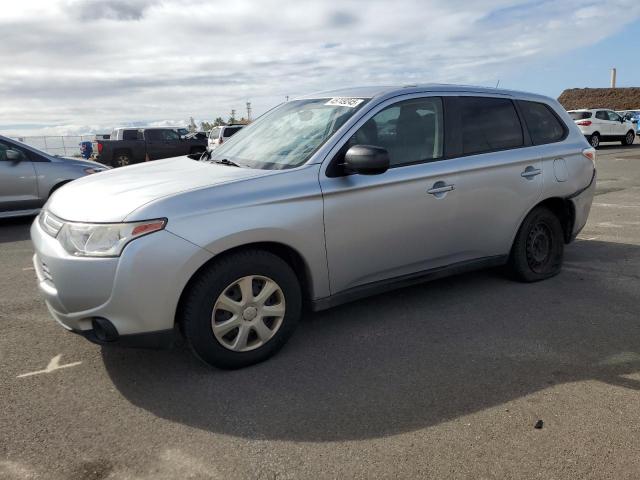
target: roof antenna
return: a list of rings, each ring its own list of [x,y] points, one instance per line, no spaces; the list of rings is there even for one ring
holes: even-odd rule
[[[495,88],[499,88],[498,87],[500,83],[500,79],[499,78],[496,84]]]

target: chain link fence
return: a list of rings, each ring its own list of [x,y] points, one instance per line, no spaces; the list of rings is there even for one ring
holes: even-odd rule
[[[84,141],[88,141],[92,142],[96,140],[96,135],[83,135],[79,136],[32,136],[12,137],[16,140],[44,151],[52,155],[72,157],[80,157],[80,143]]]

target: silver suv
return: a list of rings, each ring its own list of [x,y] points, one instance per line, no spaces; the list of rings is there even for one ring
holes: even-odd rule
[[[280,349],[295,330],[304,304],[316,311],[387,290],[469,270],[506,264],[515,278],[528,283],[552,277],[561,270],[564,244],[572,241],[586,222],[595,188],[595,151],[557,101],[537,95],[476,87],[429,85],[398,88],[357,88],[312,95],[280,105],[198,160],[182,158],[137,165],[78,180],[56,192],[30,230],[36,251],[33,259],[40,287],[53,316],[66,328],[99,343],[156,346],[169,344],[178,329],[197,356],[212,365],[231,369],[262,361]]]

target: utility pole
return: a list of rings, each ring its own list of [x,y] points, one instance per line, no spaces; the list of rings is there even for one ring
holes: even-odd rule
[[[236,111],[237,110],[233,109],[231,111],[230,123],[235,123],[236,119],[235,114],[236,116]]]
[[[252,118],[251,114],[252,114],[251,102],[247,101],[249,102],[246,102],[247,116],[247,121],[250,122],[251,122]]]

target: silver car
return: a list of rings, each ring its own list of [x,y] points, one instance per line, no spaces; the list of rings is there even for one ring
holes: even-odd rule
[[[32,215],[37,214],[53,192],[69,181],[107,169],[104,165],[91,161],[53,156],[32,147],[0,135],[0,218]]]
[[[167,346],[179,330],[195,354],[210,365],[234,369],[263,360],[281,348],[294,331],[304,306],[318,310],[395,288],[474,269],[507,264],[514,278],[528,283],[553,277],[561,270],[564,244],[571,242],[585,225],[595,189],[595,153],[563,108],[551,98],[505,90],[437,85],[394,88],[354,88],[312,95],[279,105],[203,158],[181,158],[131,166],[75,181],[55,194],[30,229],[36,252],[33,258],[40,288],[53,317],[64,327],[101,344]]]

